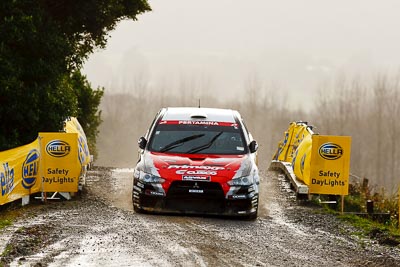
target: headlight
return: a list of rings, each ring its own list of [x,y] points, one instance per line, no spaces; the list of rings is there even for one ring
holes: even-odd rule
[[[231,179],[233,180],[228,181],[228,184],[231,186],[249,186],[253,184],[254,183],[254,179],[253,176],[249,175],[251,176],[245,176],[237,178]]]
[[[146,183],[164,183],[165,181],[166,180],[158,176],[152,174],[146,173],[142,171],[135,171],[134,173],[134,177],[141,181],[141,182]]]

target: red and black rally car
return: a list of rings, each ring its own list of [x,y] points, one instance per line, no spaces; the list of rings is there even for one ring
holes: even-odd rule
[[[145,136],[140,138],[138,142],[140,148],[139,159],[134,171],[134,178],[132,196],[134,211],[139,212],[176,212],[188,214],[208,214],[241,216],[253,219],[257,217],[259,176],[256,161],[257,144],[248,131],[240,115],[237,111],[226,109],[196,108],[164,108],[159,111]]]

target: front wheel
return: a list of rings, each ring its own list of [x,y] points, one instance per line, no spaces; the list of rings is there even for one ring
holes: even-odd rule
[[[145,213],[145,210],[136,206],[137,205],[133,205],[133,208],[136,213]]]
[[[133,197],[134,195],[134,190],[132,190],[132,195],[133,210],[137,213],[143,213],[145,212],[144,209],[139,207],[138,199],[136,199]]]
[[[245,218],[248,220],[256,220],[258,216],[258,207],[255,212],[250,214]]]

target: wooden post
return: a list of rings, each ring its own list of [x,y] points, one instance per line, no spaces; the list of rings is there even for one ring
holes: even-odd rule
[[[344,195],[341,195],[341,213],[343,216],[344,210]]]

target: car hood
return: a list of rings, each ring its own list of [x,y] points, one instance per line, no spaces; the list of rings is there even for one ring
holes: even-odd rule
[[[175,180],[198,181],[207,181],[225,183],[233,178],[249,175],[251,167],[251,159],[247,154],[243,155],[204,155],[182,154],[169,154],[145,151],[144,162],[147,172],[162,177],[170,182]]]

